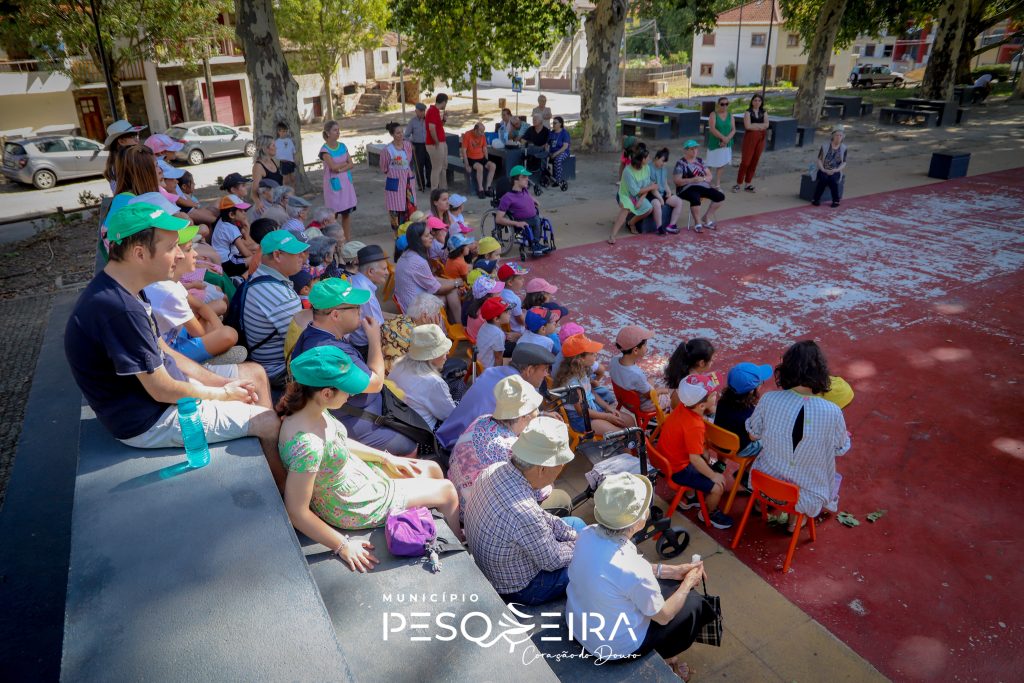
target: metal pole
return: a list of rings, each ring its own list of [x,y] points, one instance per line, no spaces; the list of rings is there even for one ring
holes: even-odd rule
[[[212,73],[209,61],[209,47],[208,43],[204,48],[203,64],[204,72],[204,79],[207,92],[211,121],[218,122],[215,99],[215,95],[212,78]]]
[[[772,34],[774,23],[774,0],[770,0],[771,4],[769,30],[768,34],[765,61],[765,67],[762,74],[762,89],[761,93],[762,99],[762,106],[764,106],[764,101],[769,68],[770,50],[771,48]]]
[[[90,4],[92,17],[102,69],[107,88],[108,101],[113,119],[116,120],[119,118],[114,91],[114,87],[101,34],[96,0],[90,0]]]
[[[402,45],[401,32],[397,33],[398,51],[398,62],[400,77],[400,96],[402,109],[403,121],[406,115],[406,100],[404,82],[404,66],[402,54]]]
[[[737,41],[736,58],[734,66],[734,94],[738,93],[739,62],[740,64],[740,51],[742,39],[742,32],[743,4],[740,5],[739,23]]]

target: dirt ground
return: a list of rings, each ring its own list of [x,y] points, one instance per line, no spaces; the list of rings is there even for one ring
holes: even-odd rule
[[[13,459],[35,359],[53,294],[66,289],[79,289],[92,275],[95,253],[96,219],[87,216],[84,220],[55,223],[32,238],[0,247],[0,342],[0,377],[5,377],[0,425],[0,506]],[[942,128],[920,128],[878,125],[877,115],[844,122],[850,157],[846,187],[847,197],[933,182],[924,177],[931,152],[941,148],[973,152],[971,174],[1020,166],[1024,144],[1024,104],[994,100],[985,105],[972,107],[966,125]],[[616,211],[613,197],[617,186],[618,154],[578,154],[577,177],[566,192],[548,189],[539,199],[545,212],[554,222],[562,246],[598,241],[607,235]],[[729,194],[718,219],[725,220],[798,205],[799,173],[807,168],[832,125],[819,127],[816,146],[767,152],[762,156],[757,180],[758,194]],[[390,251],[391,236],[384,208],[383,177],[364,163],[352,173],[360,204],[353,218],[353,236],[361,241],[380,244]],[[344,120],[343,130],[370,134],[398,114],[385,113]],[[451,126],[455,129],[473,119],[497,121],[496,109],[474,116],[462,107],[454,107]],[[490,205],[472,195],[467,204],[466,215],[474,225]],[[681,139],[668,142],[673,163],[681,154]],[[219,195],[215,187],[199,188],[199,197],[210,200]],[[735,180],[736,157],[733,168],[726,171],[722,185],[728,189]],[[308,174],[313,188],[320,188],[322,174],[317,170]],[[466,193],[460,175],[453,189]],[[636,101],[637,108],[659,101]],[[316,193],[307,196],[316,204],[320,196]],[[26,315],[32,319],[29,324],[18,324]],[[652,149],[660,148],[661,142],[650,141]],[[420,203],[425,206],[427,199],[421,192]]]

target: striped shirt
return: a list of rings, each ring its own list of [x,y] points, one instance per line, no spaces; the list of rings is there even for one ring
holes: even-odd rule
[[[568,566],[572,558],[577,536],[576,531],[562,520],[543,510],[537,502],[534,490],[519,470],[509,462],[493,464],[481,473],[472,487],[466,492],[468,499],[464,514],[464,528],[475,562],[499,594],[514,593],[523,589],[542,571],[554,571]]]
[[[301,302],[289,278],[262,263],[252,275],[253,279],[263,276],[272,276],[277,282],[266,281],[248,288],[242,315],[242,322],[248,345],[252,347],[274,332],[278,333],[257,349],[250,353],[250,360],[262,365],[272,380],[282,375],[285,371],[284,343],[290,322],[295,313],[301,310]]]
[[[761,440],[763,449],[753,465],[754,469],[776,478],[795,484],[800,487],[800,494],[796,509],[802,513],[815,516],[825,507],[829,508],[836,476],[835,458],[847,452],[851,445],[842,411],[838,406],[821,397],[803,395],[790,390],[768,392],[759,401],[752,416],[746,421],[746,428],[752,438]],[[802,436],[794,450],[794,426],[802,407],[804,411]]]

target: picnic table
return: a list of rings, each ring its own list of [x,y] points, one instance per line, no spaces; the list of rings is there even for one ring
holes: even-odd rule
[[[959,105],[972,104],[974,93],[981,89],[973,85],[960,85],[954,87],[954,101]]]
[[[937,112],[937,117],[936,126],[949,125],[955,123],[958,106],[955,102],[940,100],[932,100],[921,98],[899,98],[895,100],[895,108],[931,111]]]
[[[503,148],[498,148],[488,145],[487,151],[489,159],[495,162],[497,168],[495,172],[495,178],[504,177],[514,166],[523,164],[525,156],[525,147],[507,146]]]
[[[826,95],[825,100],[825,105],[838,105],[842,106],[841,118],[845,119],[849,117],[859,116],[861,111],[861,106],[863,98],[859,96],[850,96]]]
[[[641,118],[648,120],[670,123],[672,138],[698,135],[700,128],[700,111],[694,110],[679,109],[674,107],[646,107],[641,109]]]
[[[797,119],[792,117],[773,116],[769,114],[769,126],[766,150],[784,149],[797,146]],[[743,120],[743,114],[734,114],[737,130],[745,130]]]

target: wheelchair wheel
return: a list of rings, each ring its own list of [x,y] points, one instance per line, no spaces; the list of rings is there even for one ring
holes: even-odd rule
[[[569,187],[567,182],[563,181],[560,185],[560,187],[561,191],[565,192],[567,191]]]
[[[542,188],[540,183],[534,183],[533,186],[535,196],[541,196],[543,192]]]
[[[662,533],[656,544],[656,549],[659,555],[665,559],[671,559],[677,557],[685,551],[690,541],[689,535],[685,530],[679,529],[668,529]]]
[[[488,236],[494,237],[501,244],[501,256],[506,256],[511,250],[517,241],[512,227],[499,225],[496,222],[497,211],[492,209],[487,211],[481,219],[481,237]]]

